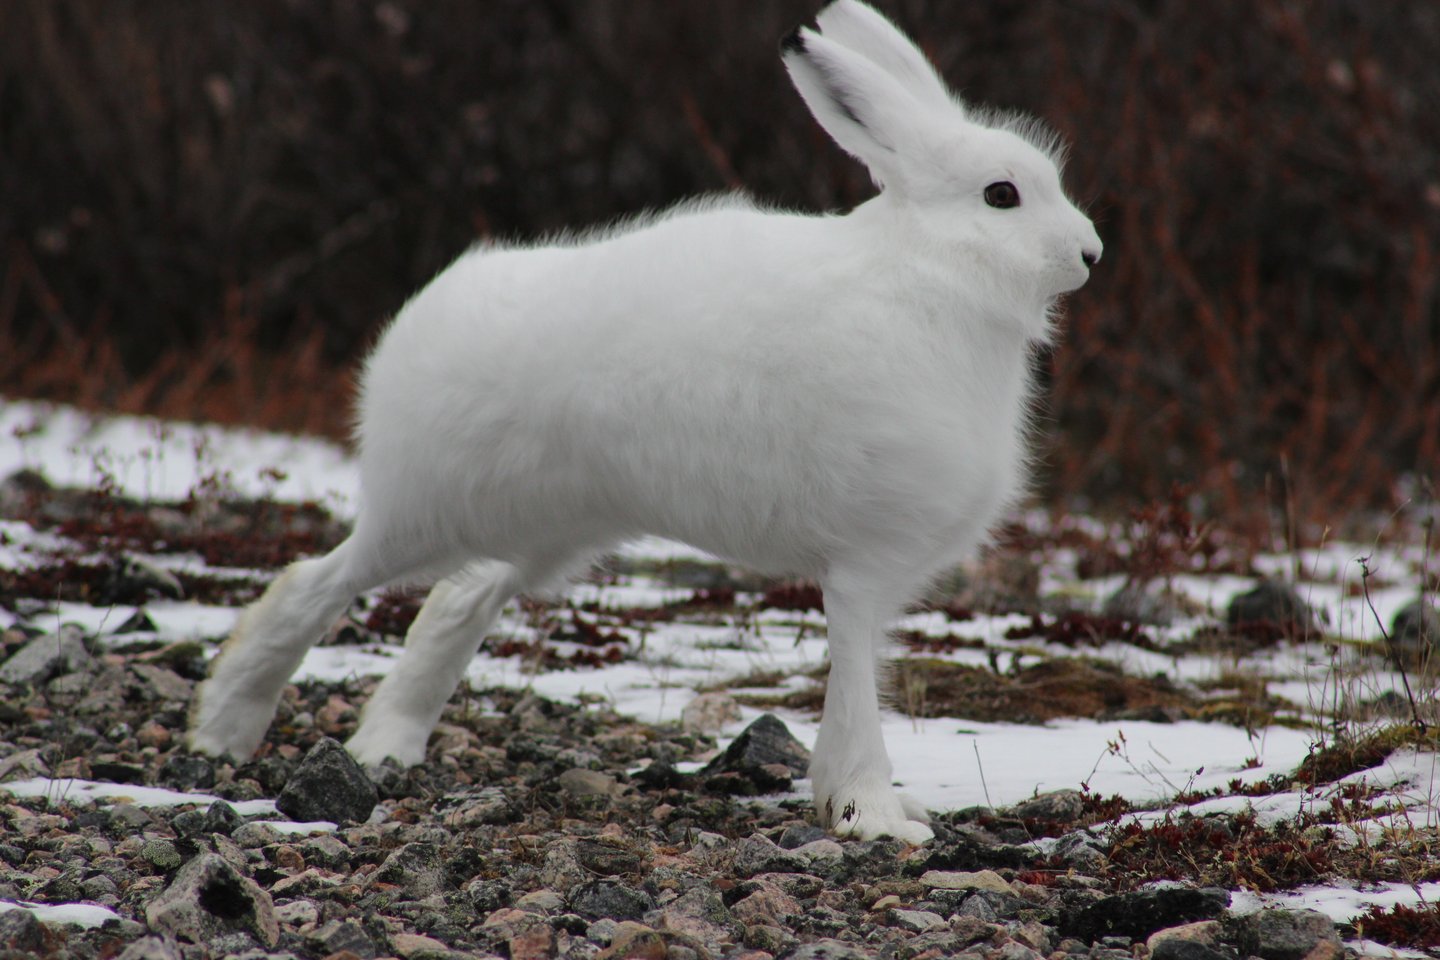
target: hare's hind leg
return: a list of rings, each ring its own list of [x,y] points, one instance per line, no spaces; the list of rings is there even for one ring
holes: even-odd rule
[[[376,765],[389,756],[408,766],[424,760],[428,737],[469,662],[506,601],[532,579],[511,563],[479,560],[435,585],[407,633],[404,652],[395,667],[386,675],[364,711],[359,728],[345,746],[361,764]]]
[[[378,563],[375,551],[367,549],[353,535],[326,556],[293,562],[240,617],[211,669],[211,675],[197,690],[191,713],[189,744],[195,751],[215,755],[230,753],[239,758],[250,757],[263,739],[284,686],[309,650],[341,615],[357,593],[410,572]]]
[[[933,838],[933,831],[918,819],[924,812],[898,795],[891,782],[892,767],[883,741],[877,683],[881,639],[890,619],[898,612],[906,597],[903,589],[890,590],[875,576],[829,576],[823,583],[831,665],[821,724],[810,770],[818,817],[822,825],[839,835],[868,839],[889,836],[917,844]]]

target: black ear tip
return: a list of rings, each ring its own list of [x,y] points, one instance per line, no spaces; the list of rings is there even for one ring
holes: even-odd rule
[[[802,33],[802,28],[798,25],[782,39],[780,45],[782,55],[792,53],[803,53],[805,50],[805,42]]]

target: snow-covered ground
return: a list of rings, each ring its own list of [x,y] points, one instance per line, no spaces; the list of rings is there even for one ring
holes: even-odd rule
[[[1253,582],[1234,576],[1182,576],[1175,585],[1207,613],[1150,632],[1158,649],[1112,643],[1084,653],[1122,663],[1129,673],[1195,683],[1238,673],[1266,678],[1271,692],[1295,704],[1294,726],[1273,725],[1249,732],[1222,723],[1065,720],[1038,725],[911,718],[893,710],[885,716],[885,735],[902,788],[933,810],[1012,804],[1039,792],[1080,786],[1154,807],[1184,791],[1201,792],[1290,772],[1305,758],[1337,697],[1368,699],[1403,688],[1400,676],[1365,649],[1416,591],[1417,549],[1331,543],[1298,556],[1261,557],[1260,569],[1306,571],[1301,592],[1342,644],[1280,645],[1246,655],[1165,652],[1166,644],[1187,637]],[[31,403],[0,401],[0,480],[23,468],[39,470],[55,485],[90,487],[104,481],[120,493],[144,499],[180,499],[196,489],[283,500],[316,500],[342,519],[352,516],[358,504],[358,476],[344,448],[322,441],[129,417],[102,417]],[[475,686],[512,685],[558,699],[598,696],[621,712],[652,722],[675,720],[698,689],[767,671],[788,677],[781,689],[810,685],[804,674],[825,662],[822,615],[771,611],[759,616],[680,619],[614,628],[635,638],[624,660],[602,668],[538,671],[521,659],[477,655],[468,672]],[[1399,800],[1386,814],[1434,829],[1440,780],[1435,754],[1407,751],[1363,775]],[[1242,894],[1236,904],[1243,910],[1269,901],[1311,906],[1347,921],[1371,905],[1434,900],[1438,885],[1360,889],[1340,885],[1268,895]],[[158,639],[217,641],[228,632],[238,610],[169,600],[145,604]],[[963,636],[1009,650],[1021,661],[1061,650],[1037,649],[1038,640],[1006,641],[1003,634],[1026,618],[980,616],[957,623],[929,613],[912,615],[900,626],[926,634]],[[396,661],[396,644],[316,647],[305,659],[299,675],[326,679],[386,672]],[[610,608],[659,606],[691,592],[634,574],[606,584],[577,584],[569,599]],[[0,567],[13,569],[36,562],[66,544],[19,521],[0,521]],[[180,795],[134,787],[44,780],[0,783],[0,790],[86,796],[123,794],[141,805],[175,803]],[[60,603],[52,610],[56,624],[73,621],[109,640],[136,609]],[[1078,581],[1058,564],[1043,570],[1044,590],[1098,604],[1120,581]],[[1322,791],[1208,801],[1220,806],[1250,803],[1264,817],[1286,817],[1325,800]],[[711,560],[682,545],[647,539],[624,549],[631,561]],[[518,608],[508,608],[496,632],[524,642],[535,638],[537,628]],[[779,711],[795,736],[812,747],[819,722],[809,713]],[[980,648],[925,655],[982,666],[990,655]],[[1357,590],[1363,555],[1376,579],[1368,601]],[[748,707],[727,733],[732,736],[761,712]],[[203,570],[200,558],[166,557],[164,562]],[[16,618],[0,608],[0,630]]]

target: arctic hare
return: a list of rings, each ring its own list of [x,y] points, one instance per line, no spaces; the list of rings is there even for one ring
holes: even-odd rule
[[[881,192],[845,216],[814,216],[763,209],[740,195],[696,201],[615,228],[532,247],[482,245],[464,254],[403,307],[365,366],[358,435],[363,504],[353,534],[327,556],[293,563],[242,616],[197,697],[189,743],[203,753],[249,756],[261,742],[285,681],[358,592],[394,581],[437,582],[407,636],[404,654],[379,687],[347,747],[360,762],[422,762],[433,725],[503,603],[515,593],[552,586],[617,544],[646,533],[672,538],[770,574],[813,577],[824,589],[832,668],[811,773],[819,820],[839,835],[921,842],[933,836],[922,811],[896,794],[882,737],[876,679],[889,621],[939,572],[965,557],[1023,488],[1031,351],[1050,336],[1058,297],[1084,285],[1103,248],[1091,223],[1064,195],[1054,142],[1023,119],[969,109],[950,93],[920,51],[880,14],[856,0],[838,0],[782,41],[783,64],[811,112],[837,143],[869,168]]]

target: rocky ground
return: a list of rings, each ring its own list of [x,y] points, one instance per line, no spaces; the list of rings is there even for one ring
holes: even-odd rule
[[[46,613],[56,599],[125,604],[176,592],[237,604],[261,585],[242,576],[175,575],[124,559],[137,547],[196,552],[212,563],[267,568],[335,539],[332,523],[305,510],[187,504],[145,509],[112,496],[68,495],[14,477],[0,491],[0,510],[81,544],[86,551],[28,571],[0,571],[0,602],[16,623],[0,636],[0,902],[101,905],[116,916],[88,929],[22,908],[0,913],[0,957],[153,958],[255,957],[764,958],[917,958],[1154,960],[1326,960],[1354,952],[1341,936],[1440,949],[1440,917],[1433,909],[1376,913],[1359,931],[1303,909],[1231,913],[1232,890],[1275,890],[1338,879],[1418,883],[1440,879],[1434,826],[1391,834],[1358,848],[1340,827],[1370,815],[1378,797],[1363,782],[1332,791],[1329,807],[1276,823],[1241,809],[1192,816],[1184,807],[1141,820],[1124,799],[1071,790],[1038,796],[1012,809],[968,808],[939,816],[933,844],[837,841],[814,826],[806,798],[792,789],[808,758],[780,720],[763,716],[722,753],[707,732],[735,707],[723,691],[701,696],[684,723],[650,726],[614,713],[602,699],[563,704],[513,689],[464,690],[448,707],[423,767],[360,771],[340,747],[376,681],[304,682],[288,688],[261,756],[244,764],[192,756],[180,744],[191,695],[206,666],[201,644],[161,642],[139,622],[133,644],[117,629],[104,642]],[[1223,717],[1192,691],[1130,678],[1091,664],[1034,677],[968,668],[956,681],[959,700],[1034,723],[1037,704],[1069,704],[1070,715],[1199,716],[1253,723],[1275,709],[1262,703]],[[1435,748],[1434,728],[1398,722],[1342,751],[1319,751],[1296,772],[1243,788],[1256,795],[1338,781],[1403,747]],[[1059,645],[1109,630],[1139,646],[1150,642],[1136,626],[1116,618],[1040,619],[1034,625]],[[414,603],[386,601],[350,630],[401,634]],[[705,581],[688,603],[734,603],[734,585]],[[105,800],[66,792],[64,777],[117,785]],[[765,598],[802,609],[814,599],[792,584]],[[7,783],[54,782],[38,797],[6,793]],[[901,636],[913,647],[963,641]],[[193,795],[157,800],[147,786]],[[339,828],[295,829],[293,822],[324,821]],[[935,683],[933,710],[950,709]],[[776,705],[806,710],[805,697]]]
[[[893,841],[837,842],[812,825],[806,803],[785,793],[807,758],[779,721],[765,717],[699,771],[681,774],[674,765],[713,752],[713,740],[682,728],[640,725],[597,706],[567,706],[508,690],[475,691],[450,707],[426,766],[362,773],[335,742],[350,732],[369,683],[291,687],[263,757],[243,765],[194,757],[177,746],[190,691],[203,666],[193,649],[171,648],[135,654],[95,653],[62,637],[44,636],[20,644],[57,651],[35,674],[10,684],[1,712],[8,737],[0,778],[49,774],[172,787],[225,799],[169,807],[69,801],[65,795],[10,800],[0,807],[0,898],[57,904],[83,901],[111,907],[120,918],[88,930],[41,922],[22,909],[0,915],[0,942],[13,956],[158,958],[261,957],[756,958],[1095,958],[1322,960],[1344,953],[1335,925],[1317,912],[1273,910],[1236,919],[1227,913],[1226,871],[1315,872],[1325,844],[1271,834],[1238,816],[1172,823],[1172,836],[1104,826],[1124,804],[1069,791],[1038,797],[1013,810],[970,809],[937,820],[937,841],[917,849]],[[274,796],[284,818],[340,822],[334,831],[282,832],[262,818],[240,816],[233,804]]]

